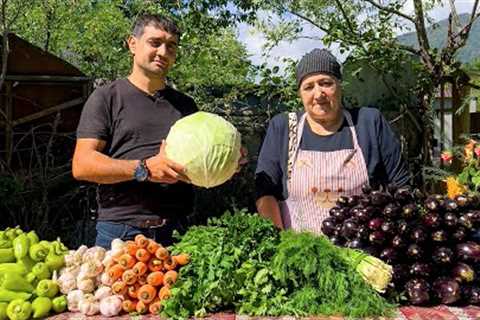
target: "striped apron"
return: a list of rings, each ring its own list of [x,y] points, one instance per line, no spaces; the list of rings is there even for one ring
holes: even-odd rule
[[[289,145],[287,186],[288,190],[288,198],[280,204],[284,226],[297,231],[309,231],[317,234],[321,233],[322,221],[329,216],[329,209],[334,206],[338,196],[347,196],[361,193],[362,186],[368,182],[368,172],[363,154],[359,146],[357,137],[350,113],[344,109],[344,115],[350,129],[353,142],[353,149],[347,149],[327,152],[303,150],[299,148],[306,120],[306,114],[302,115],[297,125],[297,117],[295,113],[289,113]]]

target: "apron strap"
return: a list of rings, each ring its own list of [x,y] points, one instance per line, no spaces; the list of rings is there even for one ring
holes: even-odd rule
[[[288,148],[288,152],[287,175],[287,181],[290,181],[294,163],[295,155],[296,148],[298,139],[297,131],[298,123],[297,114],[294,112],[290,112],[288,115],[288,135],[289,139]]]

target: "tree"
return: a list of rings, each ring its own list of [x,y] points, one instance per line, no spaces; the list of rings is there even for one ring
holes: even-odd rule
[[[413,0],[414,10],[411,15],[401,11],[406,1],[400,0],[383,1],[379,0],[355,0],[351,1],[331,0],[298,0],[271,1],[255,1],[256,5],[276,13],[282,22],[273,24],[271,19],[260,21],[259,26],[264,31],[271,46],[285,39],[296,39],[304,36],[303,32],[306,25],[316,28],[323,43],[327,45],[338,43],[340,52],[349,52],[351,58],[369,62],[369,64],[381,73],[396,74],[402,71],[399,63],[413,56],[417,58],[416,69],[418,80],[416,84],[416,93],[418,102],[414,110],[404,110],[420,115],[421,133],[422,139],[421,164],[427,166],[431,164],[433,134],[432,123],[432,102],[436,88],[447,83],[452,84],[455,105],[454,110],[461,109],[460,93],[466,88],[475,86],[456,59],[456,53],[466,42],[473,24],[480,15],[478,7],[479,0],[473,1],[470,15],[466,25],[460,23],[455,7],[454,0],[450,1],[449,27],[445,47],[438,49],[432,47],[427,34],[427,27],[434,22],[428,15],[429,10],[442,4],[437,0]],[[416,31],[418,46],[409,46],[399,43],[396,38],[398,33],[409,30]],[[321,32],[326,34],[321,36]]]

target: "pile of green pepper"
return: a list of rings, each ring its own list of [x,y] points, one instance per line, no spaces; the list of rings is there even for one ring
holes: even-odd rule
[[[54,271],[59,270],[64,266],[64,256],[68,253],[68,249],[59,239],[51,242],[47,241],[41,241],[35,231],[25,232],[18,227],[0,230],[0,320],[8,319],[13,320],[41,319],[47,317],[52,311],[57,313],[64,312],[67,307],[67,300],[65,295],[58,296],[59,290],[57,283],[51,279]]]

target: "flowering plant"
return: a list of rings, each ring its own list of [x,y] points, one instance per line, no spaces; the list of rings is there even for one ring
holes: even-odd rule
[[[462,164],[461,171],[456,176],[454,175],[450,176],[446,179],[448,194],[451,197],[466,191],[471,191],[475,192],[480,191],[480,142],[474,139],[470,139],[463,147],[459,153],[459,159],[462,160]],[[442,152],[441,159],[445,165],[450,166],[456,156],[452,150],[447,150]]]

